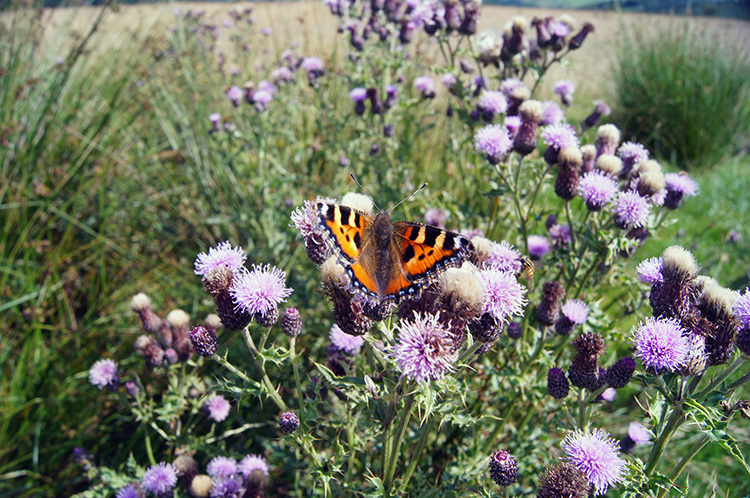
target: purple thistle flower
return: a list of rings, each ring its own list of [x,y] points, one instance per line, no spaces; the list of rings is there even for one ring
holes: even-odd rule
[[[506,116],[504,122],[504,126],[508,129],[511,139],[515,138],[516,135],[521,125],[521,120],[520,116]]]
[[[447,217],[446,213],[442,209],[435,207],[429,209],[425,212],[424,219],[426,224],[438,227],[443,227]]]
[[[746,288],[744,291],[736,301],[733,306],[733,312],[739,320],[739,321],[742,326],[746,326],[750,325],[750,288]]]
[[[569,80],[560,80],[555,83],[553,91],[557,95],[573,94],[576,88],[574,83]]]
[[[605,430],[596,429],[585,433],[579,430],[568,435],[561,445],[566,455],[565,459],[574,465],[586,475],[590,483],[594,488],[597,495],[605,493],[610,486],[622,481],[624,472],[625,463],[619,456],[618,444]]]
[[[225,267],[234,273],[239,271],[244,265],[246,258],[244,251],[240,248],[233,248],[229,242],[226,241],[219,244],[217,247],[209,249],[208,253],[199,253],[194,264],[194,274],[202,276],[206,276],[219,267]]]
[[[557,37],[561,38],[565,38],[570,34],[571,30],[569,25],[565,23],[557,21],[557,22],[552,23],[550,31]]]
[[[550,101],[542,102],[542,118],[541,125],[560,125],[563,121],[565,116],[563,111],[557,103]]]
[[[212,127],[209,131],[209,133],[214,133],[220,131],[221,114],[219,113],[212,113],[209,115],[209,119],[212,123]]]
[[[494,316],[499,325],[508,321],[512,315],[522,316],[527,301],[524,296],[526,292],[526,288],[518,282],[513,273],[501,271],[493,268],[489,268],[481,271],[479,277],[483,284],[485,291],[485,295],[483,309],[483,313],[489,313]]]
[[[649,431],[639,423],[635,421],[630,423],[628,430],[628,436],[637,444],[644,444],[651,440],[651,435]]]
[[[271,101],[273,97],[272,93],[264,90],[258,90],[253,93],[252,101],[255,108],[258,112],[262,112],[266,110],[268,105]]]
[[[442,84],[446,87],[450,89],[451,88],[456,84],[457,80],[456,76],[452,73],[446,73],[446,74],[442,76],[441,81]]]
[[[611,201],[618,192],[618,186],[617,182],[607,175],[598,170],[584,174],[579,183],[578,187],[581,194],[585,201],[587,208],[591,211],[599,211]]]
[[[261,29],[261,34],[263,34],[265,36],[269,36],[272,34],[273,30],[270,26],[268,26]]]
[[[478,130],[474,137],[474,146],[477,151],[483,153],[489,162],[494,165],[499,164],[507,155],[510,151],[513,143],[510,137],[508,130],[503,126],[497,124],[493,124]]]
[[[660,371],[665,370],[674,371],[682,366],[688,354],[688,342],[679,323],[676,319],[656,319],[649,317],[645,322],[634,328],[632,340],[636,348],[636,357],[640,358],[645,368]]]
[[[528,250],[530,259],[535,260],[539,260],[548,253],[551,249],[550,242],[546,237],[538,235],[530,235],[528,238]]]
[[[238,469],[246,478],[251,475],[253,471],[258,470],[262,471],[267,477],[269,473],[269,467],[265,459],[259,455],[247,455],[239,462]]]
[[[636,191],[628,191],[620,193],[616,199],[614,208],[615,218],[615,224],[621,228],[630,228],[643,226],[646,222],[651,210],[651,205],[648,200],[640,196]]]
[[[231,86],[225,93],[235,107],[239,106],[242,100],[243,96],[243,91],[239,87],[235,86]]]
[[[541,135],[546,145],[557,148],[559,150],[569,147],[577,147],[579,144],[579,140],[572,125],[564,123],[547,126],[542,130]]]
[[[617,390],[611,387],[604,390],[599,396],[602,400],[610,402],[615,398]]]
[[[216,478],[221,478],[230,477],[238,472],[237,462],[232,457],[217,456],[208,463],[206,470],[209,475]]]
[[[506,112],[508,105],[507,99],[503,93],[499,91],[493,91],[483,90],[477,102],[477,109],[482,113],[483,117],[487,122],[491,122],[497,114],[503,114]]]
[[[110,359],[101,359],[94,363],[94,364],[89,371],[89,380],[90,384],[97,386],[100,390],[105,387],[116,387],[118,380],[117,375],[118,367],[117,363]]]
[[[663,282],[662,268],[663,262],[661,257],[653,257],[643,261],[637,266],[636,271],[640,279],[643,283],[652,284],[660,282]]]
[[[434,82],[432,78],[428,76],[421,76],[414,79],[414,87],[421,92],[423,98],[435,98],[435,87]]]
[[[284,66],[272,71],[270,75],[271,79],[278,85],[279,84],[288,82],[292,81],[294,77],[292,71],[288,67]]]
[[[337,202],[333,199],[319,197],[314,201],[305,200],[302,207],[299,207],[292,212],[291,216],[292,226],[297,230],[303,238],[307,238],[315,232],[316,232],[318,225],[318,212],[316,206],[318,202]]]
[[[316,57],[305,57],[301,63],[300,68],[307,72],[313,72],[318,73],[324,70],[324,66],[320,58]]]
[[[244,495],[245,489],[243,488],[241,480],[234,477],[221,477],[212,479],[212,484],[209,496],[212,498],[240,498]]]
[[[511,97],[514,91],[519,88],[526,86],[521,80],[512,78],[510,78],[502,81],[500,86],[501,92],[503,92],[506,96]]]
[[[692,178],[685,173],[668,173],[664,175],[666,187],[665,205],[671,209],[675,209],[680,206],[684,197],[691,197],[697,194],[698,190],[698,186]]]
[[[149,467],[142,476],[141,485],[148,493],[158,496],[167,494],[174,488],[177,483],[177,474],[174,465],[162,462],[159,464]]]
[[[491,241],[491,252],[488,258],[485,262],[485,267],[499,270],[505,272],[511,272],[517,274],[522,271],[521,253],[514,248],[511,244],[506,241],[498,243]]]
[[[383,105],[388,109],[396,105],[398,98],[398,88],[395,84],[390,84],[385,87],[386,95],[386,99]]]
[[[554,86],[554,93],[560,96],[561,100],[564,105],[568,106],[572,105],[573,99],[573,95],[575,91],[575,86],[573,82],[569,80],[561,80],[556,82]]]
[[[357,87],[349,92],[349,96],[352,101],[356,103],[364,101],[367,97],[367,89],[363,87]]]
[[[585,304],[582,300],[576,299],[569,300],[562,306],[561,311],[565,317],[575,324],[580,325],[584,324],[587,319],[589,311],[589,306]]]
[[[359,354],[361,348],[364,344],[364,340],[361,336],[356,336],[345,333],[338,325],[334,324],[329,333],[329,337],[332,343],[337,349],[342,351],[351,356],[355,356]]]
[[[206,399],[203,406],[209,413],[210,418],[217,422],[222,422],[227,418],[231,409],[230,403],[222,395],[212,395]]]
[[[552,241],[555,248],[567,248],[571,241],[572,240],[571,236],[570,225],[565,225],[553,224],[549,229],[549,236]]]
[[[258,84],[257,89],[258,91],[262,91],[270,93],[271,95],[275,95],[277,91],[277,89],[275,85],[269,81],[267,80],[261,80]]]
[[[629,165],[628,170],[634,165],[644,162],[649,159],[649,152],[642,144],[635,142],[626,142],[621,145],[617,151],[617,155],[623,160],[623,163]]]
[[[239,273],[233,281],[230,291],[236,303],[236,310],[245,312],[254,315],[264,315],[272,311],[294,291],[290,288],[285,287],[286,272],[266,264],[265,268],[258,265],[253,265],[251,270],[246,270]]]
[[[419,383],[442,379],[446,374],[453,370],[455,355],[453,351],[453,340],[447,327],[439,321],[439,312],[433,315],[423,315],[419,313],[415,313],[412,319],[401,321],[397,326],[399,333],[396,346],[393,351],[393,356],[404,376]]]
[[[116,494],[116,498],[140,498],[139,494],[133,485],[126,485],[119,490]]]

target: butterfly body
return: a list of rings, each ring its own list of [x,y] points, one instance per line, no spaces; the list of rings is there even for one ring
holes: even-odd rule
[[[425,286],[433,281],[446,269],[459,266],[473,254],[473,246],[467,238],[453,232],[419,223],[403,221],[394,223],[386,211],[382,211],[373,218],[368,214],[349,207],[320,201],[317,205],[320,229],[327,235],[329,244],[338,260],[344,267],[350,282],[350,289],[375,304],[390,302],[397,304],[403,300],[418,298]]]

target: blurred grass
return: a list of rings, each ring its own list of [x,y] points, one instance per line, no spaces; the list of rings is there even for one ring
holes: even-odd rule
[[[625,136],[635,136],[660,156],[685,167],[711,167],[747,143],[747,135],[750,130],[750,84],[747,79],[750,69],[750,62],[743,43],[724,34],[702,30],[691,20],[674,20],[671,25],[657,30],[638,28],[627,30],[617,52],[615,67],[616,121],[621,124]]]
[[[477,167],[467,162],[467,144],[447,141],[455,122],[444,119],[444,102],[422,103],[406,84],[401,99],[406,102],[391,118],[397,127],[394,140],[383,138],[383,123],[362,121],[346,126],[351,104],[346,93],[355,85],[370,83],[374,76],[363,74],[330,79],[324,91],[308,86],[301,72],[295,85],[280,87],[278,99],[296,110],[288,114],[275,109],[258,116],[247,106],[232,110],[222,94],[228,82],[182,24],[173,38],[158,34],[104,57],[87,57],[90,44],[86,34],[66,33],[74,43],[61,64],[37,50],[41,32],[36,9],[20,9],[3,17],[0,125],[7,143],[0,146],[0,166],[4,181],[0,187],[0,286],[2,290],[0,360],[3,375],[0,381],[0,496],[55,496],[85,487],[70,453],[79,445],[117,465],[131,452],[141,457],[140,434],[128,438],[130,427],[86,381],[87,370],[99,357],[126,358],[138,331],[126,303],[134,293],[145,289],[163,311],[179,305],[194,317],[210,309],[197,292],[199,284],[191,273],[195,254],[224,239],[245,247],[253,262],[271,262],[287,270],[295,293],[289,304],[306,303],[315,291],[314,269],[288,225],[292,208],[317,195],[339,196],[355,187],[346,177],[352,169],[383,209],[394,204],[427,179],[433,186],[400,208],[398,218],[418,219],[427,207],[438,205],[450,212],[449,228],[473,228],[488,217],[492,206],[479,192],[491,189]],[[748,227],[740,221],[747,213],[747,157],[738,157],[697,175],[702,195],[686,201],[678,216],[682,219],[657,241],[649,241],[645,249],[655,254],[674,241],[669,236],[684,226],[682,241],[721,283],[737,288],[748,283]],[[241,142],[233,134],[209,135],[207,115],[218,111],[256,141]],[[741,233],[739,244],[722,244],[731,228]],[[329,71],[341,71],[335,51],[325,61]],[[167,47],[175,56],[157,59],[152,54]],[[267,54],[259,51],[246,57],[279,57],[278,48]],[[409,80],[427,69],[427,63],[404,76]],[[349,168],[336,165],[342,153],[352,162]],[[515,227],[501,226],[505,236],[513,237]],[[580,95],[577,101],[586,103],[599,95]],[[371,144],[379,143],[381,153],[370,155]],[[322,313],[311,319],[315,328]]]

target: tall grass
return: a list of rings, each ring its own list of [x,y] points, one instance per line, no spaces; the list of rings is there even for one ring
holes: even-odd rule
[[[686,167],[714,165],[726,155],[735,151],[750,129],[750,106],[748,102],[750,87],[746,76],[750,73],[750,60],[740,44],[699,30],[691,21],[677,22],[662,30],[627,31],[617,53],[614,71],[617,119],[622,125],[626,136],[632,136],[648,145],[659,155]]]
[[[97,410],[81,410],[80,379],[75,376],[92,360],[117,347],[122,338],[114,333],[122,313],[116,311],[135,287],[125,276],[150,267],[125,241],[130,235],[124,224],[132,213],[121,211],[126,193],[115,187],[125,167],[119,153],[126,142],[118,131],[128,126],[137,110],[120,104],[132,85],[132,75],[125,65],[113,65],[104,59],[90,59],[83,56],[104,20],[105,10],[83,34],[63,33],[54,45],[62,51],[56,54],[39,51],[47,16],[40,9],[17,5],[3,14],[0,30],[0,126],[3,142],[0,148],[0,284],[2,295],[0,329],[3,339],[0,349],[0,410],[3,416],[0,425],[0,488],[14,495],[55,494],[77,476],[67,468],[73,447],[92,437],[99,439],[107,428],[98,424],[102,414]]]

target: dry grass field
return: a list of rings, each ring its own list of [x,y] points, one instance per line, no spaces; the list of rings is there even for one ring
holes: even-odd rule
[[[174,9],[205,10],[205,19],[221,27],[231,9],[243,9],[246,5],[253,8],[257,27],[272,27],[275,48],[279,53],[294,43],[301,48],[304,54],[330,56],[341,39],[336,34],[337,20],[321,2],[279,3],[263,2],[241,3],[188,3],[127,5],[110,14],[93,46],[102,54],[148,36],[160,36],[175,23]],[[570,14],[579,22],[589,21],[596,26],[595,34],[587,40],[585,48],[573,53],[567,58],[568,66],[552,68],[547,79],[548,84],[562,78],[577,80],[580,95],[608,96],[611,88],[608,76],[615,49],[626,32],[649,31],[683,27],[684,19],[662,15],[621,13],[598,11],[573,11],[490,6],[484,6],[480,29],[502,32],[503,26],[513,17],[519,15],[529,18],[550,14],[556,17],[564,13]],[[97,8],[50,9],[43,14],[51,20],[45,50],[53,57],[60,30],[84,30],[99,12]],[[750,46],[750,23],[738,20],[698,17],[689,20],[691,29],[707,32],[737,46]],[[423,37],[422,43],[431,44],[435,42],[434,38]],[[435,47],[424,46],[424,53],[430,54]]]

